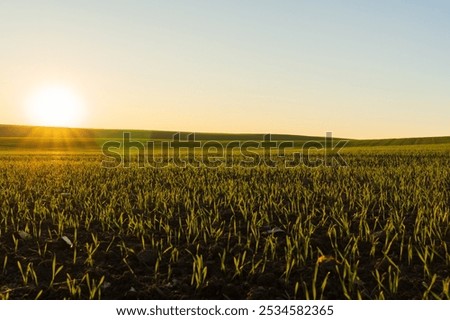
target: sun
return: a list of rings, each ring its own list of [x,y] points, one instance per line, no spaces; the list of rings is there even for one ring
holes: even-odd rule
[[[65,127],[66,126],[75,126],[79,125],[84,114],[85,105],[82,99],[72,90],[68,87],[60,85],[53,85],[51,86],[41,87],[33,92],[26,101],[27,114],[33,124],[37,125]]]

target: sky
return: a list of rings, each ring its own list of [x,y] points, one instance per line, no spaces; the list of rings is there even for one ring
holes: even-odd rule
[[[76,127],[166,130],[204,132],[286,133],[318,136],[330,131],[337,137],[360,138],[450,136],[450,1],[350,0],[279,1],[271,0],[124,1],[112,0],[45,1],[1,0],[0,5],[0,124],[39,124],[26,106],[34,92],[45,86],[60,85],[70,89],[82,104]]]

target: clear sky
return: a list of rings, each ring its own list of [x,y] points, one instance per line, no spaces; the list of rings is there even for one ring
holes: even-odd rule
[[[24,106],[34,91],[45,85],[63,85],[84,102],[85,114],[77,126],[84,127],[229,132],[287,133],[313,135],[323,135],[330,130],[338,137],[370,138],[450,135],[450,1],[386,0],[373,1],[355,0],[274,1],[264,0],[191,1],[111,0],[45,1],[1,0],[0,5],[0,124],[37,124]]]

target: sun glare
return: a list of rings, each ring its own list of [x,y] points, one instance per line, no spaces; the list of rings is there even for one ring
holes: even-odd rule
[[[84,104],[81,98],[73,91],[69,88],[62,86],[48,86],[36,90],[29,98],[26,103],[27,113],[32,123],[38,125],[63,127],[64,126],[74,126],[79,125],[84,113]]]

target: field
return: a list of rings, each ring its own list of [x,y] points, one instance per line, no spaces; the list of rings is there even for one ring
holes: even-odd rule
[[[287,168],[280,162],[271,168],[262,164],[254,167],[235,166],[214,168],[170,165],[163,168],[140,167],[132,160],[126,167],[106,168],[101,165],[104,157],[97,146],[119,132],[110,132],[94,135],[90,131],[31,137],[24,128],[0,127],[0,236],[0,299],[348,299],[450,299],[450,141],[449,137],[416,139],[351,141],[341,154],[347,165]],[[167,139],[167,135],[161,134],[154,139]],[[297,137],[296,142],[300,143],[306,139]]]

